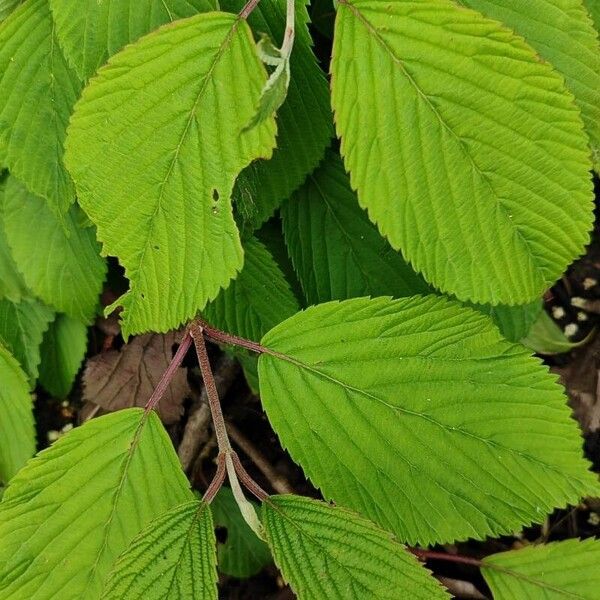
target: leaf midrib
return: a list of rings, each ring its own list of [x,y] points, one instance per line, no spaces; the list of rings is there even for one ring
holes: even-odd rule
[[[162,210],[162,206],[164,191],[177,162],[184,142],[196,115],[196,111],[200,101],[207,87],[212,74],[223,55],[226,51],[241,21],[239,16],[233,22],[228,32],[216,53],[214,58],[203,80],[199,91],[193,104],[173,156],[163,179],[159,184],[160,189],[155,208],[153,212],[148,219],[149,224],[143,250],[142,249],[135,274],[137,275],[142,269],[146,253],[151,244],[157,215]],[[133,279],[131,277],[131,287],[128,294],[132,294],[132,300],[129,307],[129,312],[132,312],[132,305],[139,295],[133,290],[135,289]]]

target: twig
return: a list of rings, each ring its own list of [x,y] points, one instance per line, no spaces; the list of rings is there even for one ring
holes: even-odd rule
[[[256,353],[269,353],[268,349],[256,342],[227,333],[217,329],[211,326],[199,318],[196,322],[199,327],[203,330],[205,335],[211,340],[220,343],[241,347]]]
[[[227,474],[226,465],[225,454],[220,454],[217,458],[217,469],[215,474],[203,497],[203,501],[209,504],[215,497],[222,485]]]
[[[198,402],[194,406],[186,424],[180,445],[178,449],[178,455],[183,468],[187,473],[199,452],[202,445],[207,439],[207,428],[210,422],[211,414],[208,402],[208,394],[206,386],[203,386]],[[216,387],[220,397],[224,396],[234,381],[239,371],[239,365],[231,356],[224,355],[215,369],[214,376]]]
[[[264,456],[244,435],[241,431],[230,422],[227,422],[227,427],[230,437],[235,443],[253,462],[269,482],[272,488],[279,494],[292,494],[294,490],[284,477],[281,476],[267,460]]]
[[[440,560],[464,564],[480,568],[483,564],[481,560],[460,555],[455,555],[442,552],[438,552],[413,548],[408,548],[412,553],[422,560]]]
[[[248,17],[256,7],[260,1],[261,0],[248,0],[248,1],[242,9],[239,14],[239,17],[243,19],[247,19]]]
[[[192,339],[189,330],[186,331],[178,349],[165,372],[163,374],[159,382],[145,406],[145,411],[149,412],[154,409],[165,393],[191,345]]]

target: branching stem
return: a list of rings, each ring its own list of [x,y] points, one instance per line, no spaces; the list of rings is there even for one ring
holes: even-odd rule
[[[410,548],[409,551],[422,560],[441,560],[473,566],[477,568],[481,568],[483,564],[481,560],[470,557],[439,552]]]
[[[186,331],[177,351],[153,392],[145,407],[145,411],[148,412],[154,409],[165,393],[182,362],[191,345],[192,341],[189,330]]]
[[[258,4],[259,4],[260,0],[248,0],[244,7],[242,9],[239,14],[239,17],[243,19],[247,19],[250,14],[251,14]]]
[[[206,337],[215,342],[231,345],[246,349],[259,354],[264,353],[269,353],[269,350],[257,342],[226,333],[209,325],[205,322],[199,319],[195,322],[202,329]]]

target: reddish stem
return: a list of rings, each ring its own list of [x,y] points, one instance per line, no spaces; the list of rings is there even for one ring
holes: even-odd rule
[[[260,485],[254,481],[254,480],[244,468],[236,452],[232,451],[231,456],[235,469],[241,483],[261,502],[267,499],[269,495],[266,491],[262,489]]]
[[[228,438],[217,389],[207,351],[203,332],[205,328],[197,323],[193,323],[190,330],[195,346],[203,380],[213,421],[213,424],[218,444],[219,452],[225,454],[231,452],[231,446]]]
[[[217,457],[217,470],[212,480],[203,497],[203,501],[208,504],[210,504],[220,489],[226,477],[226,471],[225,454],[220,453]]]
[[[431,551],[412,548],[408,550],[422,560],[440,560],[458,563],[473,566],[479,568],[483,565],[481,560],[465,556],[448,554],[449,553]]]
[[[269,352],[267,348],[256,342],[224,332],[211,326],[202,320],[198,319],[196,322],[199,327],[203,330],[205,335],[214,342],[237,346],[259,354]]]
[[[247,19],[247,18],[252,12],[256,7],[260,1],[261,0],[248,0],[248,1],[242,9],[239,14],[239,17],[243,19]]]
[[[148,412],[154,409],[165,393],[182,362],[191,345],[192,341],[189,330],[186,331],[177,351],[171,361],[168,367],[162,376],[159,382],[145,406],[145,411]]]

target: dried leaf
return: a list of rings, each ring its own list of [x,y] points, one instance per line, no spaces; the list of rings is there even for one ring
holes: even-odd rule
[[[120,351],[111,351],[100,354],[90,359],[87,363],[84,374],[84,399],[98,405],[105,410],[112,411],[135,406],[141,407],[145,405],[173,357],[172,347],[181,340],[181,332],[170,332],[166,334],[149,334],[136,337],[129,343],[123,346]],[[187,380],[187,369],[179,368],[158,406],[158,414],[165,424],[175,423],[181,416],[183,399],[191,392]]]

